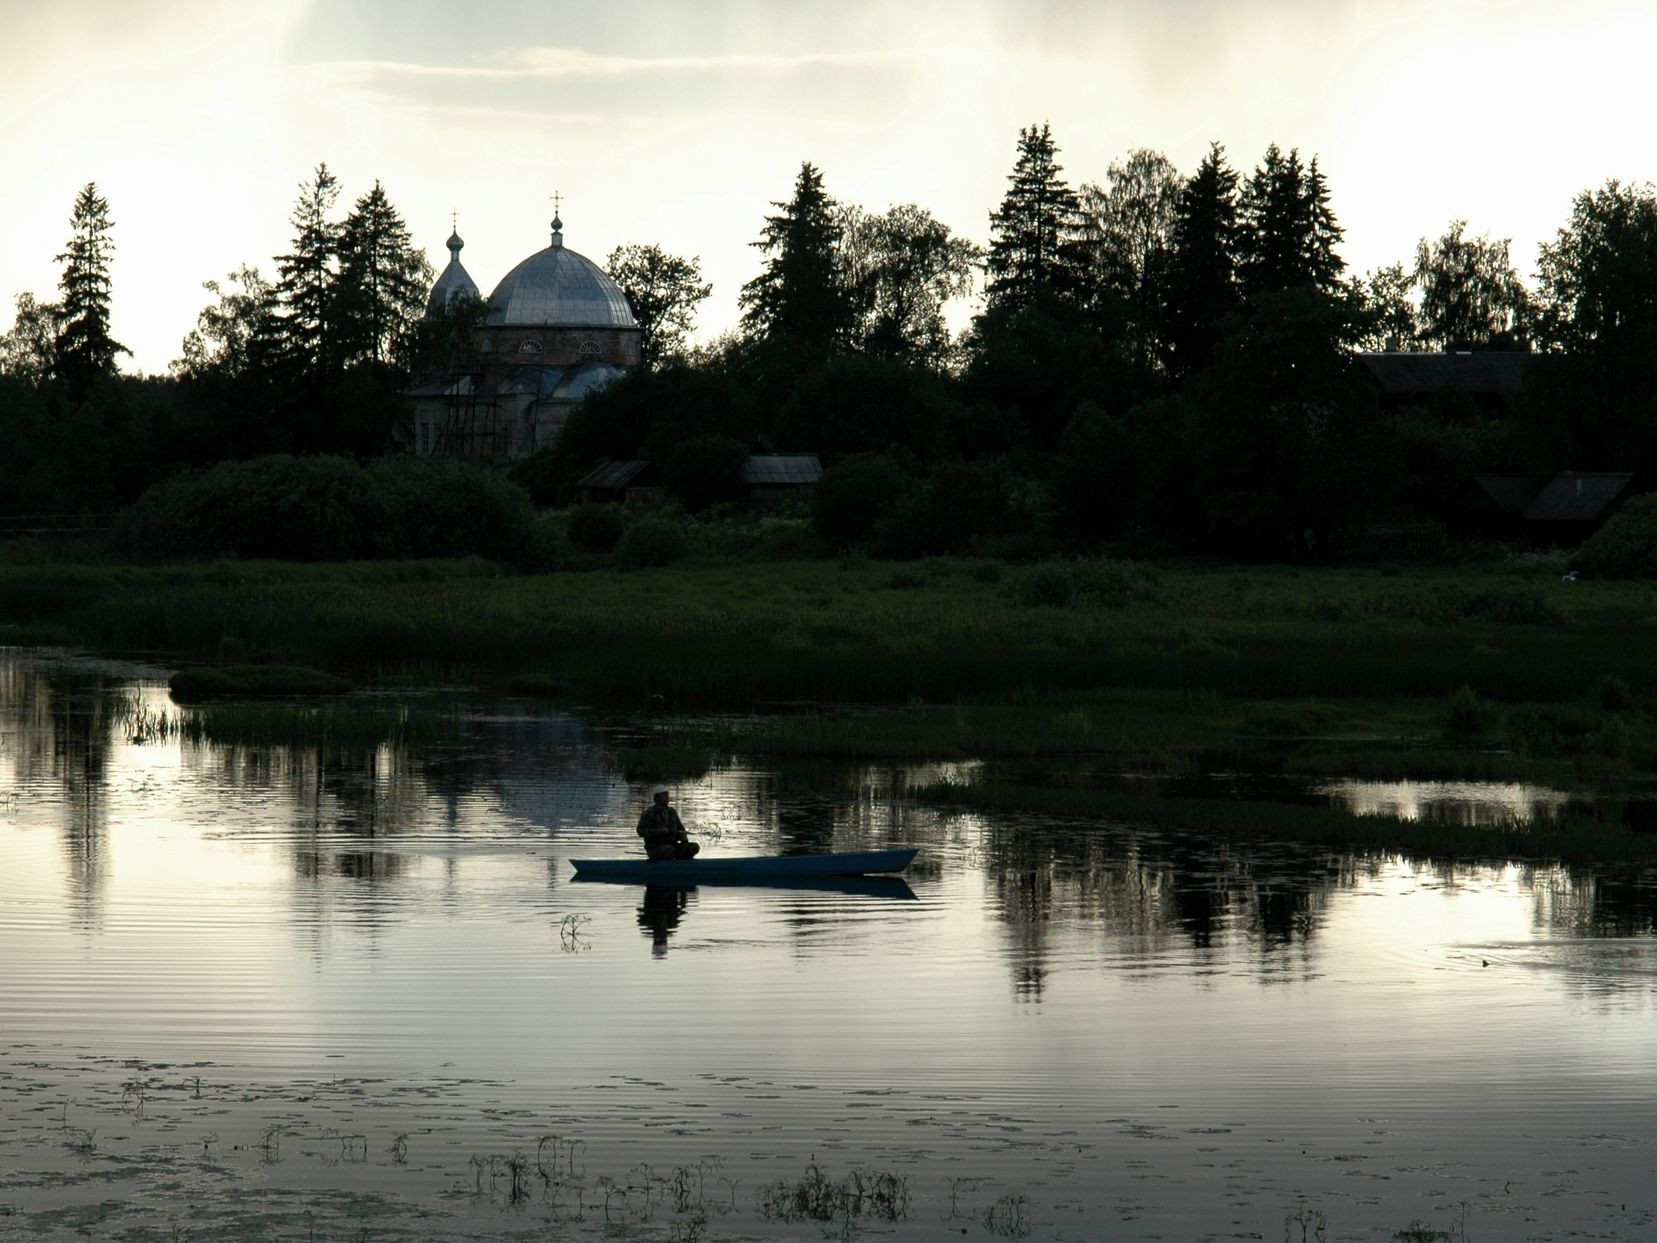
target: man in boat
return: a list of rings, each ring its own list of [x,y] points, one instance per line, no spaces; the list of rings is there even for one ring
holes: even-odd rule
[[[658,784],[652,787],[652,804],[642,814],[636,832],[643,839],[648,858],[653,861],[693,858],[699,851],[699,844],[689,840],[687,832],[675,810],[669,804],[669,791],[666,785]]]

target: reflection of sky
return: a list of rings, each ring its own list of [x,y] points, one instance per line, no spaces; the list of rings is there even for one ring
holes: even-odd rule
[[[1562,791],[1520,783],[1403,781],[1396,782],[1341,780],[1324,784],[1316,790],[1338,806],[1357,815],[1384,815],[1410,820],[1426,819],[1466,826],[1500,825],[1557,816],[1571,798]]]
[[[1427,1125],[1441,1158],[1483,1162],[1481,1119],[1531,1110],[1581,1134],[1612,1108],[1650,1107],[1649,1001],[1657,967],[1638,939],[1598,937],[1611,897],[1638,915],[1638,899],[1569,869],[1435,865],[1282,846],[1241,847],[1144,830],[929,811],[900,797],[910,771],[880,768],[798,773],[731,767],[675,784],[675,800],[693,833],[721,826],[711,851],[748,854],[812,842],[844,848],[907,841],[923,848],[910,902],[831,892],[704,887],[673,903],[671,936],[658,938],[640,888],[570,883],[569,856],[631,852],[645,781],[624,781],[597,732],[553,718],[535,727],[497,719],[464,744],[332,754],[128,742],[120,729],[74,732],[48,684],[1,681],[0,812],[0,1031],[8,1042],[61,1043],[109,1057],[232,1061],[256,1074],[425,1072],[507,1079],[523,1109],[555,1110],[620,1074],[672,1079],[675,1111],[746,1112],[810,1143],[853,1128],[847,1102],[865,1088],[907,1093],[915,1126],[958,1115],[965,1098],[1092,1146],[1124,1112],[1178,1108],[1181,1124],[1314,1129],[1349,1148],[1369,1142],[1383,1113],[1397,1129]],[[812,1089],[773,1107],[700,1076],[759,1078]],[[76,910],[68,839],[88,837],[100,872]],[[978,1162],[1001,1130],[962,1121],[961,1153]],[[97,773],[98,818],[88,822],[72,789]],[[630,1138],[637,1119],[597,1108],[595,1117]],[[101,750],[97,764],[77,761],[75,745]],[[563,935],[565,917],[581,917],[579,938]]]

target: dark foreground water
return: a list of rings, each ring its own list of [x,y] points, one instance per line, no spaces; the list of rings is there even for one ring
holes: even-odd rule
[[[469,704],[458,733],[403,748],[212,746],[150,728],[170,705],[159,671],[0,651],[0,1238],[398,1240],[438,1238],[813,1239],[1390,1239],[1413,1224],[1474,1239],[1657,1238],[1657,959],[1652,890],[1639,879],[1554,869],[1440,866],[1032,819],[939,814],[905,800],[906,786],[939,770],[713,771],[675,783],[680,812],[716,853],[920,846],[908,883],[819,889],[706,887],[686,893],[571,882],[568,858],[634,852],[648,737],[521,703]],[[1557,797],[1496,787],[1491,800]]]

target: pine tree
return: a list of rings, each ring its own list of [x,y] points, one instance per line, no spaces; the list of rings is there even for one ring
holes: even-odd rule
[[[94,379],[114,374],[116,355],[130,352],[109,334],[110,262],[114,252],[108,202],[98,194],[94,183],[89,182],[76,197],[71,220],[71,237],[65,251],[54,258],[65,265],[58,284],[62,297],[56,313],[57,329],[54,352],[54,369],[75,391],[84,390]]]
[[[834,200],[824,190],[821,173],[808,161],[802,164],[791,200],[773,203],[780,214],[767,217],[760,240],[752,244],[768,255],[763,272],[744,286],[740,297],[744,326],[753,337],[783,354],[805,363],[824,361],[839,349],[851,324],[851,304],[840,275],[838,254],[841,236]]]
[[[1078,198],[1063,179],[1050,126],[1045,123],[1038,129],[1033,125],[1020,131],[1018,155],[1000,210],[991,213],[992,238],[987,263],[986,301],[991,311],[1013,311],[1054,302],[1079,306],[1088,282],[1088,254],[1083,235]]]
[[[1169,264],[1164,330],[1171,370],[1186,376],[1206,366],[1218,341],[1221,321],[1242,307],[1238,279],[1237,173],[1226,164],[1223,146],[1214,142],[1195,173],[1184,184],[1177,204]]]
[[[331,301],[339,355],[346,365],[361,363],[406,368],[411,366],[416,337],[434,274],[422,251],[413,247],[409,232],[378,180],[371,191],[359,198],[338,232],[339,267]]]
[[[280,312],[277,328],[277,350],[282,368],[292,381],[322,382],[335,372],[341,360],[333,338],[333,293],[339,253],[339,227],[328,219],[339,193],[337,180],[324,163],[318,165],[312,180],[302,185],[291,219],[295,232],[292,253],[277,257],[278,273],[276,296]]]

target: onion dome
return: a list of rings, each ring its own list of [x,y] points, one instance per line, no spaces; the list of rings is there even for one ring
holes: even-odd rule
[[[465,296],[476,298],[480,296],[478,288],[461,263],[459,255],[464,243],[456,230],[446,242],[450,255],[449,262],[434,284],[429,297],[426,315],[428,319],[433,318],[456,297]]]
[[[563,246],[562,221],[555,216],[550,246],[523,260],[503,278],[490,298],[491,310],[485,322],[491,325],[612,327],[633,328],[637,326],[624,294],[614,280],[591,260]]]

